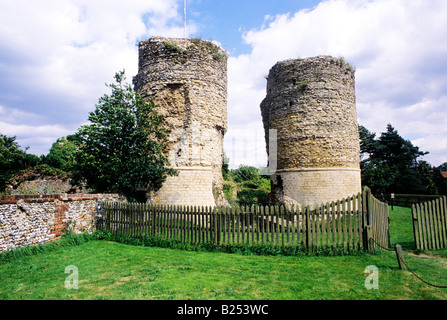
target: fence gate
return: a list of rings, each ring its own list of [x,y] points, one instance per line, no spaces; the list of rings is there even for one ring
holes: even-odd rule
[[[446,197],[444,196],[437,199],[419,204],[413,204],[412,206],[413,226],[415,243],[416,249],[425,250],[447,248],[447,204]]]
[[[372,195],[371,190],[367,187],[363,187],[363,208],[365,216],[365,241],[367,241],[367,247],[369,251],[373,251],[377,249],[387,249],[391,247],[389,224],[390,219],[389,216],[388,204],[380,201]]]

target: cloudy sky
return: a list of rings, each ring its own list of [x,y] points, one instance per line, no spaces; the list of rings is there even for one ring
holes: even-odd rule
[[[431,152],[423,159],[435,166],[447,161],[447,0],[252,0],[187,0],[187,36],[217,41],[229,53],[228,68],[228,111],[229,129],[225,138],[225,148],[232,168],[242,164],[266,166],[264,137],[259,106],[265,96],[266,76],[276,61],[320,55],[342,56],[356,68],[356,89],[358,122],[379,135],[390,122],[405,139],[409,139],[422,150]],[[153,36],[183,37],[183,0],[0,0],[0,133],[16,137],[22,148],[29,147],[28,153],[46,154],[57,138],[73,133],[84,123],[100,97],[108,91],[104,84],[113,82],[114,72],[125,69],[129,83],[137,72],[138,42]]]

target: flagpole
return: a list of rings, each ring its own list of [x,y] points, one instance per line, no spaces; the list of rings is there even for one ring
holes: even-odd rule
[[[186,0],[184,0],[184,37],[186,40]]]

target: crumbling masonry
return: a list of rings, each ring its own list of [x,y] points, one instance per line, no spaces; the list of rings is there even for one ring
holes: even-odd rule
[[[261,112],[266,133],[267,152],[269,152],[269,130],[274,129],[276,148],[275,170],[271,176],[271,201],[311,206],[337,200],[353,195],[361,191],[359,160],[359,141],[355,99],[355,80],[354,71],[344,60],[326,56],[282,61],[274,65],[269,72],[267,84],[267,94],[261,105]],[[134,80],[135,89],[144,99],[155,103],[157,112],[163,116],[170,133],[167,153],[172,167],[178,170],[179,176],[168,177],[163,186],[152,198],[153,203],[205,206],[221,205],[225,203],[222,190],[223,182],[221,170],[223,155],[223,140],[227,125],[227,53],[211,42],[203,40],[154,37],[139,43],[139,71]]]
[[[360,157],[359,140],[355,96],[355,82],[354,69],[341,58],[337,59],[329,56],[320,56],[311,58],[280,61],[272,67],[269,73],[267,83],[267,94],[260,107],[266,134],[267,152],[269,152],[269,129],[277,129],[277,155],[276,172],[271,175],[272,201],[309,206],[335,201],[361,192],[361,183],[359,163]]]
[[[153,203],[181,205],[212,206],[224,204],[222,171],[223,151],[223,139],[227,126],[227,53],[211,42],[197,39],[185,39],[154,37],[139,43],[139,71],[134,80],[135,89],[145,100],[154,102],[158,113],[164,117],[167,128],[171,131],[169,138],[167,152],[171,166],[179,172],[178,176],[168,177],[163,186],[152,199]]]

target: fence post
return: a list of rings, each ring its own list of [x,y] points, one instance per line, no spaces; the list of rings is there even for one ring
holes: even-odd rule
[[[387,216],[387,225],[388,247],[389,249],[391,246],[391,240],[390,227],[390,223],[391,219],[389,215],[388,204],[386,203],[385,202],[383,206]]]
[[[414,204],[412,204],[412,212],[413,226],[413,230],[415,245],[415,246],[418,250],[420,248],[419,235],[417,231],[418,221],[416,211],[416,205]]]
[[[96,207],[96,212],[95,219],[96,217],[95,226],[96,230],[103,230],[105,221],[104,220],[104,207],[105,203],[101,201],[100,203],[99,201]]]
[[[155,227],[156,221],[155,223],[156,215],[156,205],[152,205],[151,208],[151,213],[150,211],[151,219],[151,235],[154,236],[155,236]]]
[[[307,251],[308,250],[310,249],[310,240],[309,242],[310,234],[309,225],[310,213],[310,209],[308,206],[304,208],[306,222],[305,220],[305,233],[306,239],[305,239]]]
[[[113,209],[113,203],[107,203],[107,212],[106,210],[107,216],[107,230],[110,234],[111,232],[111,213]]]
[[[399,268],[400,269],[404,269],[405,267],[405,262],[401,245],[397,244],[396,243],[395,250],[398,262]]]
[[[211,218],[212,216],[213,222],[212,220],[213,229],[213,233],[212,231],[213,236],[213,240],[216,245],[219,245],[218,232],[217,217],[218,219],[218,209],[215,207],[214,206],[212,213]]]
[[[444,197],[440,198],[440,215],[441,219],[440,221],[442,228],[443,248],[447,248],[447,211],[446,204],[447,204],[445,195]]]
[[[363,223],[363,235],[364,249],[368,251],[369,251],[373,248],[372,247],[369,242],[369,238],[370,210],[370,201],[369,196],[370,190],[366,185],[363,189],[362,195],[363,201],[362,201]]]

